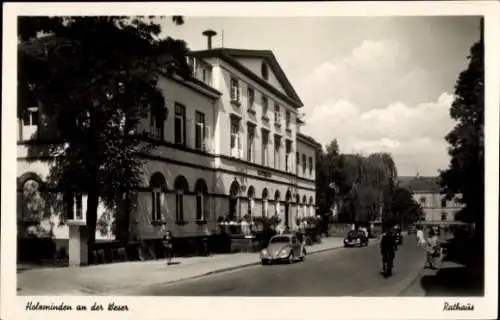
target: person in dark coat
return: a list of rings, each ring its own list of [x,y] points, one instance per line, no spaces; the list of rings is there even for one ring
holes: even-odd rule
[[[395,256],[395,252],[397,249],[397,245],[395,239],[394,231],[395,230],[391,229],[390,230],[386,232],[383,236],[381,240],[381,245],[380,243],[382,258],[382,262],[384,265],[387,263],[391,266],[390,270],[392,270],[393,263]]]

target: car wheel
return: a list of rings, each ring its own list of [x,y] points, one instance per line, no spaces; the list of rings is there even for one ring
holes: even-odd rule
[[[269,261],[265,260],[261,260],[261,264],[264,265],[268,265],[269,263]]]

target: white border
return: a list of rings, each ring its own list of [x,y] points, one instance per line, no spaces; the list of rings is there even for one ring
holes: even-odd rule
[[[275,3],[271,2],[227,3],[17,3],[4,4],[3,38],[2,147],[2,189],[1,293],[0,318],[5,319],[14,319],[47,317],[52,319],[117,317],[124,318],[168,319],[259,319],[263,318],[300,319],[342,318],[349,319],[387,319],[391,318],[410,319],[451,319],[494,318],[497,313],[498,219],[499,135],[499,62],[499,3],[495,1],[468,1],[440,2],[354,2],[329,3],[325,2]],[[486,168],[486,261],[485,298],[250,298],[185,298],[181,297],[165,298],[135,297],[37,297],[36,302],[62,302],[73,305],[80,303],[91,304],[96,301],[103,304],[114,301],[120,304],[127,304],[132,311],[127,313],[49,312],[24,312],[24,307],[29,297],[16,297],[16,243],[15,239],[16,221],[15,209],[16,147],[14,136],[16,120],[16,83],[17,53],[16,23],[17,15],[156,15],[165,13],[193,16],[382,16],[463,15],[484,15],[486,52],[485,70],[486,86],[486,114],[485,118]],[[442,312],[444,300],[452,302],[471,303],[476,307],[474,312]]]

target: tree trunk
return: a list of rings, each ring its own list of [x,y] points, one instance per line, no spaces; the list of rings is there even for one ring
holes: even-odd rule
[[[92,260],[92,250],[94,246],[95,241],[96,229],[97,217],[97,213],[99,201],[99,196],[97,187],[89,191],[87,201],[87,223],[88,237],[87,241],[88,251],[88,258],[89,264]]]
[[[115,215],[116,223],[116,238],[121,244],[125,245],[129,242],[130,228],[130,209],[131,211],[130,204],[131,204],[129,192],[125,192],[123,196],[120,201],[119,209],[117,211]]]

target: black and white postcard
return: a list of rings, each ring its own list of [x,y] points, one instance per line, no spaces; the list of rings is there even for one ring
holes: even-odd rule
[[[498,230],[499,62],[499,3],[494,1],[448,2],[370,2],[108,3],[5,3],[3,42],[2,150],[1,319],[41,318],[235,319],[376,319],[487,319],[497,315]]]

